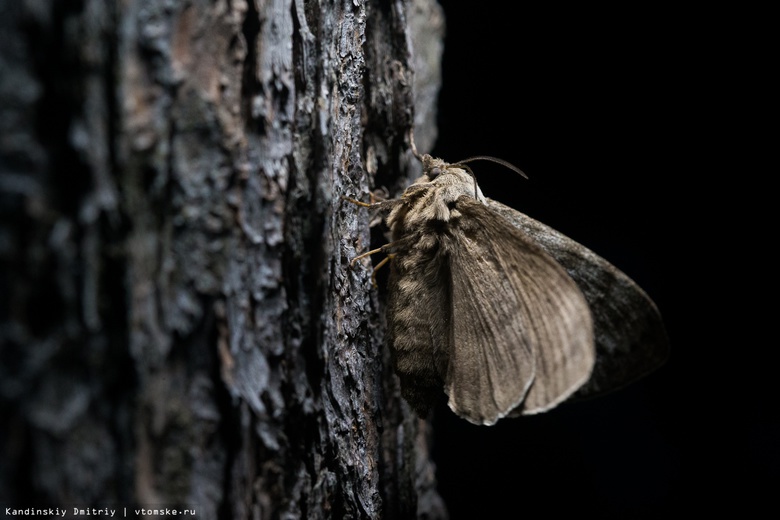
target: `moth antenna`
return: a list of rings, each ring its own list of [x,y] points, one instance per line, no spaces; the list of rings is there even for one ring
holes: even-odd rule
[[[474,198],[477,199],[478,197],[478,185],[476,176],[473,171],[470,167],[461,163],[457,163],[449,166],[454,166],[460,168],[464,170],[471,176],[474,181]]]
[[[413,126],[410,127],[408,135],[409,137],[410,148],[413,155],[421,162],[423,162],[422,156],[417,150],[414,138],[414,131]]]
[[[495,157],[489,156],[476,156],[469,158],[465,159],[453,164],[452,166],[459,166],[464,165],[464,163],[480,160],[484,160],[494,162],[500,164],[513,171],[519,174],[526,179],[528,179],[528,176],[522,170],[510,163],[504,160]]]

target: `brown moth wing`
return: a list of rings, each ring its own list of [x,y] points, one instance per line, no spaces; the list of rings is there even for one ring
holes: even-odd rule
[[[454,245],[449,248],[452,298],[452,333],[449,364],[445,380],[445,391],[449,396],[449,406],[461,417],[478,424],[492,424],[511,412],[529,414],[550,409],[574,393],[590,376],[595,356],[590,312],[584,296],[562,267],[521,231],[483,204],[467,196],[460,196],[453,209],[449,229]]]
[[[669,350],[667,335],[659,312],[654,303],[636,283],[611,264],[585,247],[557,231],[519,212],[496,201],[487,199],[488,207],[531,238],[561,265],[576,283],[587,299],[593,319],[597,355],[596,362],[591,379],[577,392],[576,397],[585,397],[619,388],[654,370],[666,360]]]

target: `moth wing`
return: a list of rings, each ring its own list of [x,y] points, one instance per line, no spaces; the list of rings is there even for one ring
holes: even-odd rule
[[[488,207],[530,237],[562,266],[579,287],[589,304],[593,320],[596,348],[596,361],[591,379],[576,393],[577,397],[587,397],[622,387],[650,372],[665,362],[669,351],[668,340],[660,314],[654,303],[636,283],[614,266],[584,246],[546,225],[496,201],[487,199]]]
[[[449,396],[449,406],[461,417],[478,424],[492,424],[515,409],[523,413],[536,413],[552,408],[573,393],[589,378],[595,357],[591,320],[586,299],[566,272],[548,255],[520,230],[476,200],[465,196],[458,199],[452,214],[450,231],[457,235],[450,252],[450,268],[452,280],[452,333],[450,359],[445,380],[445,390]]]

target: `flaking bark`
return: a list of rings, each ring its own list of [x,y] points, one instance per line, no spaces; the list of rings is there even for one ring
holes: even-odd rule
[[[109,504],[195,508],[201,518],[440,518],[447,515],[435,491],[425,426],[403,404],[382,343],[381,298],[371,287],[369,269],[348,270],[348,260],[371,245],[366,211],[341,201],[340,196],[363,198],[379,184],[396,191],[413,173],[405,135],[416,117],[418,148],[429,150],[435,138],[434,111],[444,21],[434,0],[314,2],[302,0],[193,0],[189,2],[84,0],[71,2],[2,2],[0,26],[5,36],[0,54],[0,167],[2,288],[0,402],[3,420],[0,502],[12,506]]]

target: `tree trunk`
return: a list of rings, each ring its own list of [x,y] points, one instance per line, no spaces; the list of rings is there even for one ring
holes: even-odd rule
[[[384,185],[394,194],[414,173],[406,136],[415,119],[419,149],[432,149],[444,19],[435,0],[351,0],[340,2],[296,0],[70,1],[0,3],[0,169],[2,286],[0,400],[2,411],[0,503],[17,508],[103,506],[195,509],[197,518],[441,518],[447,516],[435,490],[426,423],[416,418],[401,400],[382,340],[382,297],[372,286],[370,269],[348,267],[350,259],[371,247],[368,214],[340,197],[368,198],[369,189]]]

